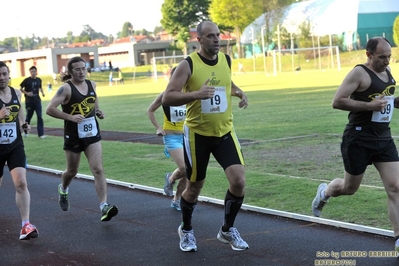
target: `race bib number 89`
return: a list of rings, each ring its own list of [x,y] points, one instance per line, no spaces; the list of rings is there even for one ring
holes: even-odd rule
[[[95,119],[95,117],[85,118],[81,123],[78,124],[78,132],[79,138],[84,138],[93,137],[97,135],[98,131]]]

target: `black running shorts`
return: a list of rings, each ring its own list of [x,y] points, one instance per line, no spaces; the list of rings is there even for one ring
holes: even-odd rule
[[[368,165],[370,165],[374,162],[392,162],[399,161],[398,151],[394,142],[393,139],[388,140],[370,141],[365,141],[350,135],[348,136],[343,136],[341,146],[341,152],[343,160],[344,166],[346,172],[352,175],[359,175],[364,173]]]

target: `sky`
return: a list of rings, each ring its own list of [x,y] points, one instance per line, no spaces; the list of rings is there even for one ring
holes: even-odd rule
[[[121,0],[113,0],[109,1],[97,0],[69,0],[65,1],[49,0],[16,0],[7,2],[3,7],[2,17],[3,25],[0,31],[0,41],[6,38],[20,36],[21,38],[32,37],[33,34],[39,37],[65,37],[68,31],[72,31],[74,36],[78,36],[83,30],[83,25],[88,25],[97,32],[100,32],[107,36],[111,34],[116,38],[116,33],[121,31],[125,22],[130,22],[135,30],[142,30],[153,31],[156,26],[161,26],[160,21],[162,17],[161,8],[164,0],[135,0],[131,1]]]

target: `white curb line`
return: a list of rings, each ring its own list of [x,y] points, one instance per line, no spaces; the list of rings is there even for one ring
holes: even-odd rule
[[[245,210],[277,216],[283,217],[309,222],[327,225],[339,228],[343,228],[352,230],[391,237],[393,237],[393,231],[356,224],[343,222],[310,216],[293,213],[271,209],[258,207],[250,205],[243,204],[241,209]],[[156,188],[142,185],[109,179],[107,179],[107,183],[111,184],[125,187],[133,189],[137,189],[157,193],[164,194],[163,189]],[[32,169],[45,172],[61,175],[63,171],[53,169],[30,165],[28,165],[28,169]],[[218,199],[201,196],[199,196],[198,200],[204,202],[220,205],[224,206],[224,200],[220,200]],[[94,181],[94,177],[89,175],[77,174],[75,177]]]

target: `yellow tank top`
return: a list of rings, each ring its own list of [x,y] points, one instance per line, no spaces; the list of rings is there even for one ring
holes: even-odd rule
[[[164,130],[183,131],[184,119],[185,121],[186,113],[186,109],[185,105],[181,106],[166,106],[162,105],[163,109],[163,119],[164,123],[163,124],[163,128]]]
[[[211,136],[220,137],[232,130],[233,123],[233,119],[231,101],[231,70],[229,66],[224,53],[219,52],[217,65],[211,66],[203,62],[196,51],[188,56],[192,59],[193,67],[192,74],[187,83],[184,89],[185,92],[198,91],[208,78],[209,80],[208,85],[215,87],[216,91],[214,96],[212,99],[202,100],[197,100],[186,104],[187,111],[186,125],[196,133],[205,136]]]

